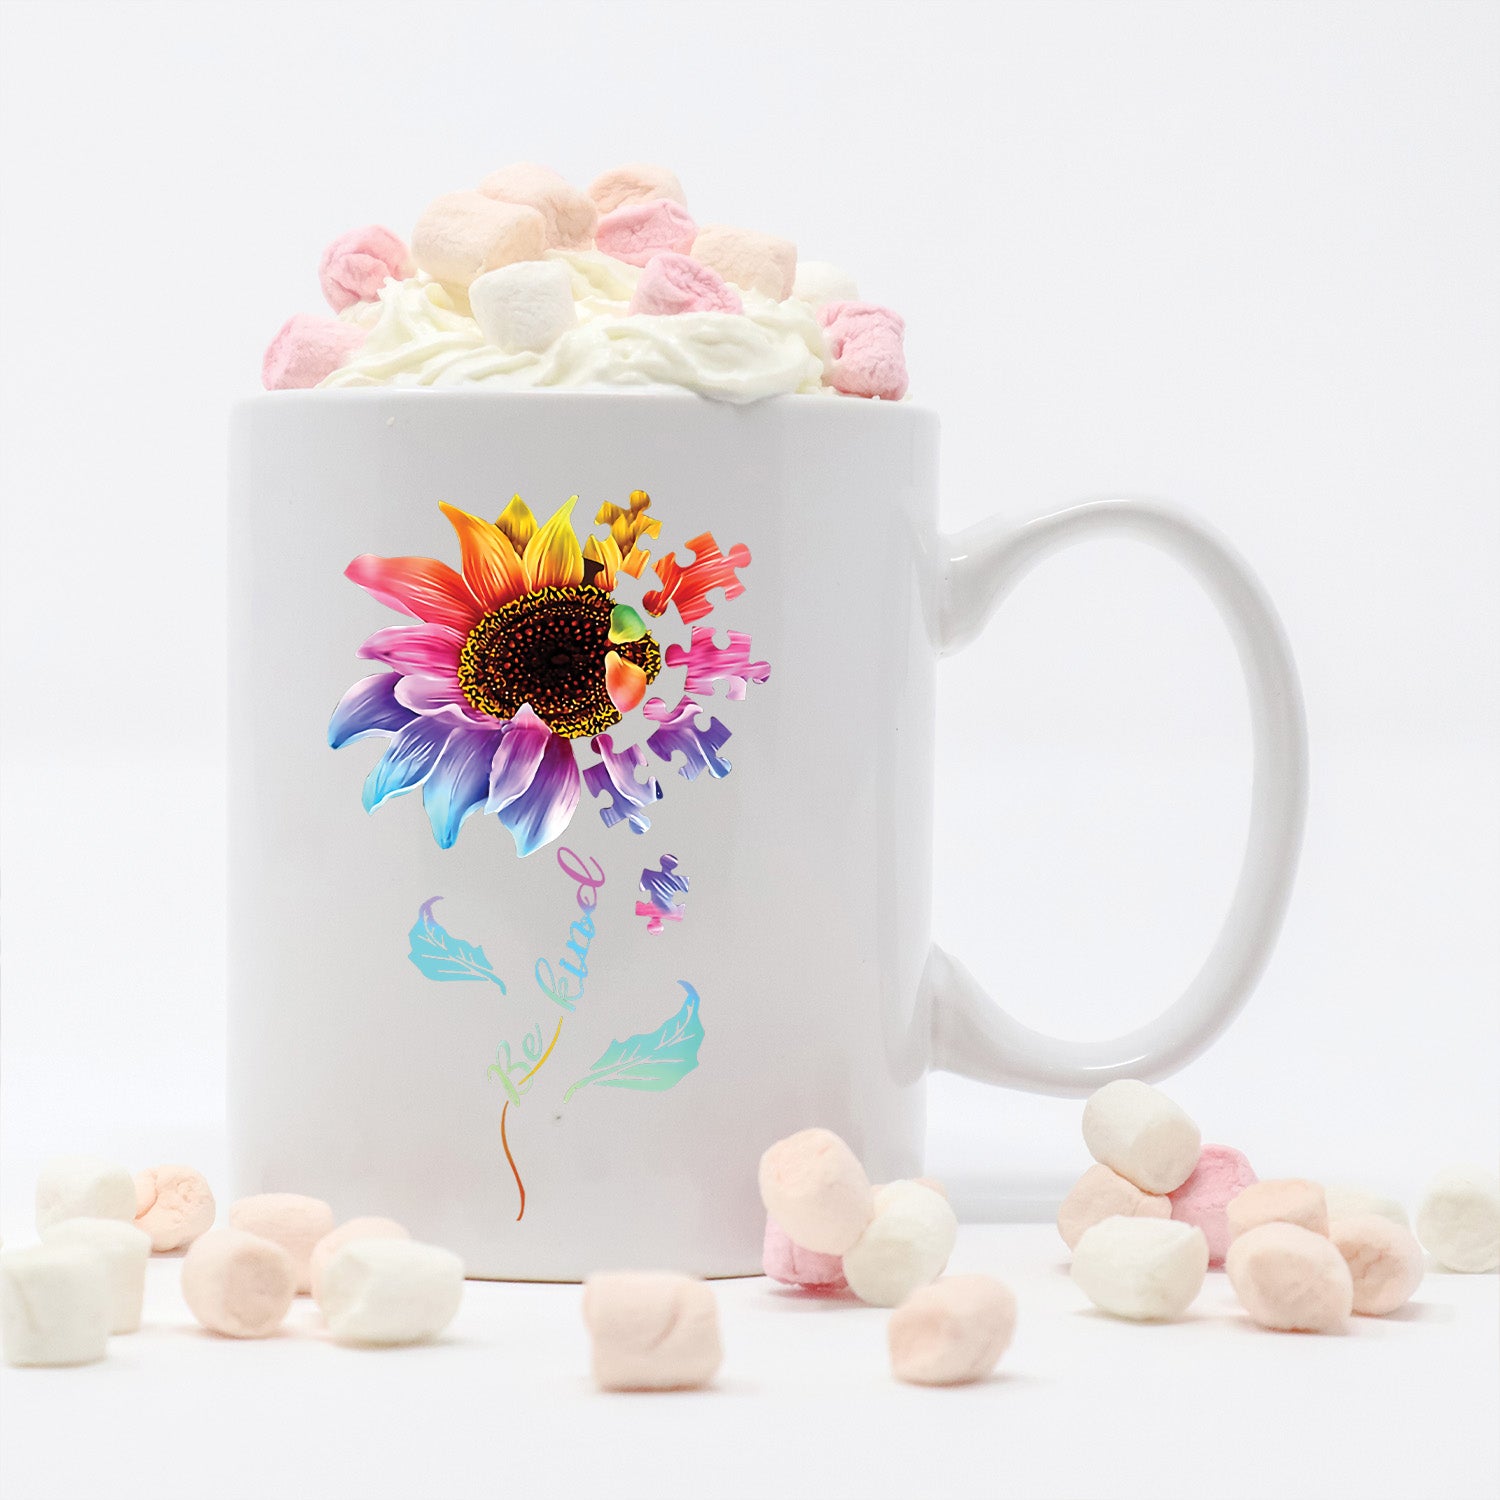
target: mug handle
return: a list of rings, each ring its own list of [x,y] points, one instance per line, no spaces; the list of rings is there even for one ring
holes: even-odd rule
[[[1088,537],[1122,535],[1139,538],[1176,557],[1196,577],[1218,609],[1233,639],[1247,684],[1254,751],[1254,767],[1248,838],[1236,889],[1212,951],[1183,994],[1150,1023],[1109,1040],[1080,1042],[1057,1039],[1023,1025],[1007,1014],[958,960],[933,943],[923,978],[923,998],[931,1021],[932,1067],[987,1082],[1061,1096],[1088,1093],[1114,1078],[1160,1079],[1185,1065],[1218,1036],[1247,1000],[1270,955],[1288,904],[1305,818],[1307,779],[1306,727],[1299,681],[1281,622],[1260,583],[1229,546],[1200,523],[1163,504],[1121,498],[1088,503],[1015,527],[993,520],[946,539],[946,559],[939,585],[936,620],[939,651],[946,655],[969,643],[1020,579],[1051,552]]]

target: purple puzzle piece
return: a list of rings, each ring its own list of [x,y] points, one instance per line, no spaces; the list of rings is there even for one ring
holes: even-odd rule
[[[731,732],[716,718],[710,718],[707,728],[700,728],[696,721],[701,709],[699,704],[685,695],[674,710],[668,710],[663,699],[649,698],[643,706],[644,715],[662,726],[646,739],[651,752],[663,762],[670,763],[673,752],[681,752],[685,763],[679,769],[681,775],[692,781],[705,769],[715,778],[722,778],[730,772],[731,764],[718,753],[731,736]]]
[[[662,797],[660,785],[654,775],[638,780],[636,773],[646,769],[647,758],[639,746],[632,745],[621,751],[615,751],[609,734],[600,734],[591,741],[592,748],[602,757],[600,762],[583,770],[583,780],[592,796],[610,796],[610,805],[600,808],[600,816],[607,828],[625,820],[636,834],[643,834],[650,825],[650,819],[644,809],[647,804]]]
[[[715,644],[713,627],[694,626],[691,633],[691,645],[687,650],[675,643],[668,645],[665,655],[666,666],[686,668],[685,692],[713,696],[715,680],[727,680],[725,695],[731,701],[744,700],[748,682],[765,683],[771,674],[769,662],[751,662],[749,658],[751,639],[749,634],[728,630],[729,646],[722,649]]]

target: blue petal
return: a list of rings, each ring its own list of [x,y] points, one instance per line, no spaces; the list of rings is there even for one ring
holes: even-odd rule
[[[559,836],[568,825],[580,797],[580,777],[571,742],[554,734],[549,738],[539,765],[529,785],[498,811],[499,820],[514,836],[518,854],[524,857]]]
[[[363,792],[363,805],[370,813],[390,798],[410,790],[425,780],[437,763],[445,743],[454,731],[451,723],[436,718],[420,716],[399,732],[365,781]]]
[[[396,702],[394,693],[401,676],[399,672],[377,674],[360,680],[348,690],[335,709],[328,728],[329,745],[336,749],[374,733],[393,734],[405,727],[415,716],[414,712]]]
[[[459,729],[452,733],[435,768],[423,786],[423,802],[430,819],[434,836],[440,847],[446,849],[453,846],[462,823],[469,814],[484,804],[488,794],[492,761],[502,738],[499,732]]]

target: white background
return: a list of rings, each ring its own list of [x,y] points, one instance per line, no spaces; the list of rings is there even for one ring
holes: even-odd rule
[[[1305,859],[1283,940],[1260,991],[1221,1043],[1170,1085],[1212,1138],[1243,1146],[1261,1172],[1362,1180],[1410,1198],[1444,1161],[1494,1158],[1500,1133],[1500,681],[1500,282],[1500,11],[1488,4],[552,4],[7,5],[3,14],[3,556],[4,948],[0,1230],[23,1234],[34,1162],[54,1149],[94,1149],[137,1162],[218,1152],[223,1046],[225,407],[256,387],[262,346],[291,311],[319,309],[316,256],[335,232],[376,220],[405,233],[426,201],[511,160],[543,160],[581,183],[620,160],[663,160],[679,171],[697,218],[765,227],[855,271],[864,294],[905,314],[913,393],[945,417],[944,522],[1026,515],[1100,493],[1160,494],[1199,511],[1238,543],[1280,605],[1305,679],[1313,777]],[[1123,1030],[1176,994],[1205,953],[1232,884],[1246,813],[1246,714],[1227,636],[1172,564],[1116,543],[1073,552],[1026,582],[983,641],[942,669],[936,932],[1025,1020],[1072,1036]],[[932,1085],[929,1165],[973,1217],[1022,1179],[1044,1196],[1083,1166],[1076,1102],[1009,1096],[943,1077]]]

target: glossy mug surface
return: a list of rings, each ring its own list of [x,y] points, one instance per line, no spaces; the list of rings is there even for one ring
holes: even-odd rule
[[[770,1141],[815,1122],[843,1134],[878,1181],[921,1170],[925,1073],[938,1066],[1010,1086],[1079,1094],[1114,1076],[1158,1076],[1204,1047],[1253,987],[1283,915],[1300,837],[1306,765],[1299,694],[1281,629],[1256,582],[1220,541],[1169,508],[1103,501],[1020,527],[997,523],[945,540],[937,531],[938,420],[920,406],[792,397],[736,409],[680,393],[277,393],[237,407],[232,429],[230,1124],[237,1193],[290,1190],[326,1197],[340,1217],[379,1212],[462,1254],[472,1276],[567,1280],[605,1266],[657,1266],[716,1276],[757,1271],[762,1227],[755,1163]],[[1147,1028],[1100,1044],[1061,1043],[1013,1023],[930,937],[934,661],[971,638],[1016,578],[1054,546],[1102,530],[1128,530],[1177,554],[1224,610],[1247,674],[1257,755],[1250,833],[1239,887],[1218,943],[1194,985]]]

